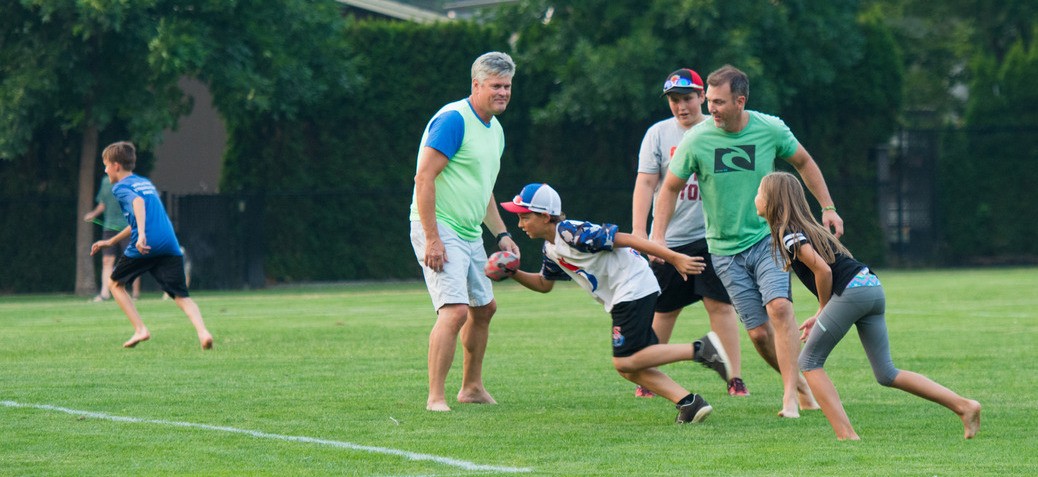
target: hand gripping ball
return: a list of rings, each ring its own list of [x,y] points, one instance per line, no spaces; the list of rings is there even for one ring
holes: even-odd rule
[[[519,257],[512,253],[507,251],[498,251],[488,257],[488,261],[484,269],[485,275],[493,281],[500,281],[512,276],[518,269],[520,262]]]

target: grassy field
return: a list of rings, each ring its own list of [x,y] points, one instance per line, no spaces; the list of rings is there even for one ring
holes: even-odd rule
[[[425,412],[427,338],[434,316],[422,283],[310,286],[235,293],[197,292],[195,296],[216,339],[214,351],[202,352],[189,322],[172,303],[150,295],[138,303],[153,338],[132,350],[119,347],[133,329],[115,305],[66,296],[7,296],[0,298],[0,475],[360,475],[393,476],[550,475],[972,476],[1038,475],[1038,393],[1034,363],[1038,362],[1038,269],[1007,269],[879,272],[888,294],[888,319],[895,365],[924,374],[984,405],[981,432],[966,442],[957,416],[937,405],[875,383],[856,335],[849,335],[833,354],[827,366],[862,442],[837,442],[820,411],[805,412],[799,421],[776,418],[781,396],[780,378],[759,359],[743,333],[744,377],[752,394],[745,398],[729,398],[715,373],[688,362],[670,365],[663,370],[710,401],[715,413],[701,425],[675,426],[673,405],[661,399],[635,399],[632,386],[611,368],[608,314],[573,284],[564,284],[548,295],[535,294],[509,282],[496,287],[499,304],[485,367],[486,383],[499,405],[453,405],[453,413]],[[690,341],[707,331],[705,314],[697,304],[680,318],[674,341]],[[808,317],[813,308],[806,290],[796,289],[798,318]],[[456,394],[461,366],[457,362],[448,380],[448,395]]]

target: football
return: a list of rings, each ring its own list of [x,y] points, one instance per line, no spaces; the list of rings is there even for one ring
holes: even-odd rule
[[[488,257],[488,261],[484,269],[485,275],[493,281],[500,281],[512,276],[519,267],[520,260],[518,256],[510,252],[504,251],[498,251]]]

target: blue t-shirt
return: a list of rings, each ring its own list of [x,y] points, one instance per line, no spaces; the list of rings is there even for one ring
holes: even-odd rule
[[[141,198],[145,203],[147,245],[151,247],[147,257],[168,255],[175,256],[182,256],[181,250],[171,222],[168,217],[157,190],[149,179],[133,174],[115,183],[112,187],[112,192],[118,200],[124,216],[131,228],[130,244],[123,253],[130,258],[140,258],[144,256],[135,248],[139,237],[137,219],[133,211],[133,201],[137,198]]]

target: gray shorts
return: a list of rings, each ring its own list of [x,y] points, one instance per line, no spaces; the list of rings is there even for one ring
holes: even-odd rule
[[[783,298],[792,301],[790,273],[783,270],[778,258],[772,254],[770,236],[761,240],[744,251],[732,256],[712,255],[712,262],[717,273],[724,285],[738,314],[746,329],[751,329],[764,325],[769,319],[765,306],[773,300]]]
[[[465,304],[475,307],[488,305],[494,299],[491,280],[484,275],[484,268],[487,262],[487,256],[482,240],[472,241],[463,240],[449,227],[441,223],[437,222],[440,238],[444,245],[447,259],[442,272],[436,272],[424,265],[425,243],[425,236],[419,221],[411,221],[410,237],[416,258],[423,271],[424,277],[435,311],[448,304]]]

